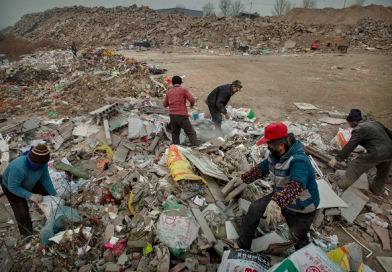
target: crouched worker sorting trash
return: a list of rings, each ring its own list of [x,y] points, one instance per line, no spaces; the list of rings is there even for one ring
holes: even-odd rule
[[[191,95],[187,89],[181,87],[182,81],[181,77],[177,76],[173,76],[172,81],[173,87],[168,91],[164,99],[163,104],[164,107],[169,107],[170,123],[172,134],[172,144],[180,144],[180,133],[182,128],[186,134],[189,138],[190,142],[192,146],[197,146],[199,145],[196,132],[193,127],[189,119],[189,116],[186,104],[187,99],[190,103],[191,109],[195,103],[195,98]]]
[[[50,154],[46,145],[42,144],[38,144],[37,146],[24,153],[21,157],[17,158],[10,163],[0,178],[1,187],[9,202],[16,218],[19,230],[22,236],[26,237],[33,234],[33,228],[29,213],[28,200],[38,203],[43,202],[43,196],[50,195],[54,196],[57,194],[48,171],[48,163],[50,159]]]
[[[242,83],[238,80],[236,80],[231,84],[227,84],[221,85],[217,87],[210,93],[205,102],[208,106],[211,116],[215,126],[215,134],[219,137],[223,136],[222,127],[221,129],[222,121],[222,114],[224,114],[226,119],[229,119],[230,116],[225,107],[228,103],[233,95],[239,91],[241,91],[243,87]]]
[[[371,168],[376,167],[377,171],[375,179],[369,183],[369,189],[376,195],[380,195],[383,193],[385,185],[387,181],[392,164],[392,131],[377,121],[363,121],[360,109],[352,109],[346,119],[352,128],[354,128],[351,133],[352,135],[349,141],[335,158],[334,158],[328,163],[330,167],[334,168],[337,163],[345,160],[358,145],[360,145],[365,148],[367,152],[354,159],[349,165],[345,175],[337,182],[340,188],[345,189],[354,183],[360,176]]]
[[[292,133],[288,134],[286,125],[282,123],[272,123],[265,128],[265,136],[257,142],[257,146],[267,143],[270,154],[268,158],[247,172],[241,175],[241,179],[237,183],[243,182],[249,184],[269,174],[274,182],[273,188],[273,192],[259,199],[251,204],[247,213],[242,223],[239,237],[237,241],[239,247],[248,250],[250,249],[255,232],[259,224],[261,218],[266,218],[268,223],[281,221],[281,214],[284,217],[289,227],[294,239],[296,249],[300,249],[309,243],[307,234],[314,219],[317,207],[320,201],[317,183],[316,183],[314,170],[309,159],[303,151],[304,146],[300,141],[296,140]]]

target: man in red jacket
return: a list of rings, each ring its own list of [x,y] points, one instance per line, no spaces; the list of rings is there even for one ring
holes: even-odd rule
[[[187,99],[190,103],[191,109],[195,103],[195,98],[191,95],[187,89],[181,87],[182,81],[181,77],[175,75],[172,79],[172,83],[173,87],[168,91],[165,98],[163,102],[164,107],[169,107],[170,123],[171,128],[172,132],[172,144],[180,144],[180,133],[182,128],[186,134],[189,138],[190,142],[192,146],[197,146],[199,145],[196,132],[193,127],[189,119],[189,115],[187,110],[186,101]]]

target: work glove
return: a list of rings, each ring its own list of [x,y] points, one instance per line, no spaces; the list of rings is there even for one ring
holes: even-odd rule
[[[338,162],[335,157],[329,161],[328,164],[331,168],[335,168],[335,167]]]
[[[43,196],[39,194],[32,194],[30,198],[29,199],[34,202],[37,203],[37,204],[42,202],[43,200]]]
[[[280,213],[281,215],[281,209],[279,205],[273,200],[271,200],[268,204],[264,214],[263,216],[267,218],[267,223],[270,224],[271,222],[274,223],[280,222],[281,220]]]

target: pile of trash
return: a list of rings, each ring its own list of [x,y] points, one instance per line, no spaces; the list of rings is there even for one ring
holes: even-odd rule
[[[153,66],[149,67],[145,63],[119,55],[105,48],[87,48],[80,51],[77,58],[69,50],[60,50],[45,52],[41,52],[23,57],[18,61],[11,62],[7,60],[0,61],[0,90],[2,94],[2,100],[0,106],[0,114],[18,115],[38,112],[42,114],[46,112],[50,117],[63,117],[81,115],[107,103],[114,101],[122,105],[126,104],[130,107],[133,102],[122,98],[131,97],[137,98],[146,97],[164,97],[166,90],[166,80],[156,71],[164,71]]]
[[[124,43],[132,44],[146,38],[146,32],[154,45],[181,46],[185,44],[195,47],[220,47],[225,46],[236,48],[242,43],[254,46],[260,44],[261,48],[271,50],[280,49],[286,41],[291,39],[296,40],[308,35],[313,36],[317,39],[321,37],[342,37],[346,45],[355,46],[363,50],[362,45],[387,50],[391,48],[392,25],[387,22],[370,19],[363,19],[354,25],[330,24],[321,24],[317,22],[297,23],[292,23],[281,21],[274,21],[267,17],[245,20],[241,18],[209,16],[202,18],[198,18],[181,13],[169,14],[160,14],[145,6],[138,7],[134,5],[129,7],[120,7],[110,8],[98,7],[90,8],[79,6],[49,9],[44,12],[34,13],[25,15],[10,29],[6,33],[33,41],[49,39],[69,46],[74,40],[79,44],[90,45],[118,45]]]
[[[342,129],[331,143],[324,140],[320,134],[320,127],[345,123],[345,113],[321,111],[311,104],[295,103],[301,110],[316,110],[318,114],[327,115],[310,125],[284,121],[288,128],[303,143],[316,172],[321,201],[309,237],[312,244],[296,252],[292,246],[275,256],[272,244],[288,244],[293,238],[285,222],[270,226],[262,219],[252,246],[253,252],[233,249],[243,217],[247,212],[251,203],[272,191],[272,181],[268,178],[249,184],[234,185],[240,175],[268,157],[270,151],[264,146],[257,146],[255,142],[263,136],[266,123],[259,123],[252,109],[227,107],[231,120],[224,120],[222,127],[225,137],[216,138],[213,133],[213,122],[196,107],[190,110],[191,121],[202,144],[198,147],[187,147],[188,141],[183,133],[180,138],[181,146],[172,145],[168,111],[163,107],[162,102],[166,87],[149,75],[148,69],[142,64],[104,50],[96,49],[74,59],[63,52],[51,52],[27,57],[18,64],[24,67],[24,63],[42,62],[43,58],[51,62],[45,68],[79,75],[55,80],[50,87],[42,82],[50,82],[51,78],[27,82],[33,85],[40,84],[52,94],[60,93],[65,101],[77,84],[74,80],[86,83],[81,90],[106,88],[103,93],[111,91],[107,84],[127,77],[133,79],[134,86],[142,86],[142,95],[126,97],[106,97],[104,104],[82,115],[75,111],[66,118],[33,117],[0,128],[1,170],[25,151],[43,141],[51,146],[51,161],[48,166],[50,175],[58,195],[54,197],[48,196],[37,207],[34,203],[30,208],[35,234],[32,240],[21,244],[12,236],[1,246],[0,263],[2,270],[45,271],[103,271],[109,272],[124,271],[235,271],[235,267],[266,271],[294,267],[299,271],[318,268],[327,271],[340,271],[344,267],[353,271],[373,271],[363,264],[362,249],[368,258],[373,253],[357,239],[355,244],[339,245],[339,237],[332,232],[339,227],[352,236],[360,233],[367,241],[378,242],[380,238],[385,251],[390,245],[388,230],[391,220],[391,205],[383,198],[377,198],[378,204],[370,200],[366,190],[368,175],[363,176],[343,193],[332,180],[345,172],[331,170],[327,164],[333,152],[342,148],[349,139],[350,133]],[[17,227],[12,221],[1,226],[8,234]],[[6,73],[7,82],[20,71],[26,71],[18,68]],[[150,80],[154,83],[145,91],[145,81]],[[53,90],[55,84],[61,87]]]

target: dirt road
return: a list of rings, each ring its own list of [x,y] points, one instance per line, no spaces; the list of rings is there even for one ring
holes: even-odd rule
[[[273,55],[220,57],[212,54],[204,55],[196,53],[188,54],[175,53],[169,54],[146,52],[136,52],[124,51],[124,55],[145,61],[149,64],[154,64],[168,70],[165,76],[185,75],[184,84],[191,92],[195,96],[199,98],[199,106],[202,110],[206,110],[206,106],[203,102],[209,92],[219,85],[238,79],[242,81],[244,85],[243,92],[234,96],[229,103],[235,107],[245,107],[253,109],[259,121],[263,122],[268,120],[277,121],[287,120],[287,116],[293,121],[303,120],[304,112],[296,108],[292,102],[305,102],[310,103],[324,110],[336,109],[348,113],[351,108],[358,108],[364,113],[371,112],[375,118],[392,128],[392,56],[371,54],[323,54],[319,55],[307,54],[298,55],[281,53]]]

